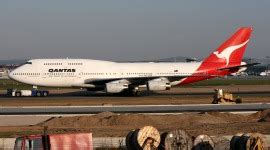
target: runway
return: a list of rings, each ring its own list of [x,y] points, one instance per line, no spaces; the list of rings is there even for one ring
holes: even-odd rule
[[[123,105],[175,105],[198,104],[211,104],[213,99],[214,91],[213,89],[223,89],[226,91],[233,93],[235,98],[239,96],[242,99],[243,103],[270,103],[270,85],[234,85],[226,86],[220,85],[222,86],[217,86],[185,87],[172,88],[171,90],[167,91],[152,92],[146,91],[142,91],[140,96],[133,97],[129,97],[117,94],[111,94],[99,93],[87,92],[83,90],[77,89],[55,89],[50,90],[50,96],[46,97],[5,97],[6,90],[0,90],[0,106],[5,107],[12,107],[35,106],[91,106],[114,105],[112,106]]]
[[[235,112],[258,111],[264,110],[266,109],[270,109],[270,103],[250,103],[246,104],[223,105],[213,104],[203,104],[197,105],[199,104],[189,105],[125,105],[91,106],[38,106],[16,107],[0,107],[0,115],[27,115],[50,114],[94,114],[102,112],[125,113],[170,113],[193,112]]]

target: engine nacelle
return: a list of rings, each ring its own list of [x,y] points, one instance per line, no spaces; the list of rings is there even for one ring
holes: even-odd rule
[[[150,91],[157,91],[170,90],[171,86],[169,81],[165,78],[166,79],[160,78],[158,79],[156,79],[148,81],[147,85],[147,89]]]
[[[107,93],[119,93],[126,89],[128,89],[128,84],[124,83],[106,83],[105,90]]]

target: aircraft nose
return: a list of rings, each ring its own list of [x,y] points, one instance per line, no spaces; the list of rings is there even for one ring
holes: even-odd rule
[[[12,71],[8,73],[8,77],[11,79],[14,79],[14,71]]]

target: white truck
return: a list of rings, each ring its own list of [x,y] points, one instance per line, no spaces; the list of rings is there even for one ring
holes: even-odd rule
[[[33,90],[22,90],[12,89],[8,89],[7,92],[7,96],[17,97],[26,96],[41,97],[45,97],[49,95],[49,91],[45,90],[31,89]]]

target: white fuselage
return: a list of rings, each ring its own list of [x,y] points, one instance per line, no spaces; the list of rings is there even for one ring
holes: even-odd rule
[[[201,62],[179,63],[121,63],[87,59],[37,59],[31,60],[9,73],[9,77],[14,80],[35,86],[64,87],[75,87],[86,88],[93,91],[103,90],[109,93],[118,93],[122,92],[133,93],[138,93],[139,87],[146,86],[149,91],[169,90],[172,86],[180,84],[182,85],[200,81],[216,77],[219,77],[244,70],[248,65],[241,64],[242,58],[244,53],[252,31],[252,27],[241,27],[237,32],[222,44],[213,52]]]
[[[92,85],[86,85],[86,82],[93,81],[105,80],[110,79],[140,78],[153,77],[173,77],[188,76],[195,72],[200,65],[200,62],[182,63],[151,63],[153,62],[145,63],[121,63],[105,61],[86,59],[36,59],[29,61],[25,64],[12,71],[9,76],[13,79],[27,84],[38,86],[61,87],[89,87]],[[172,82],[171,81],[171,85],[177,85],[181,81],[177,80]]]

